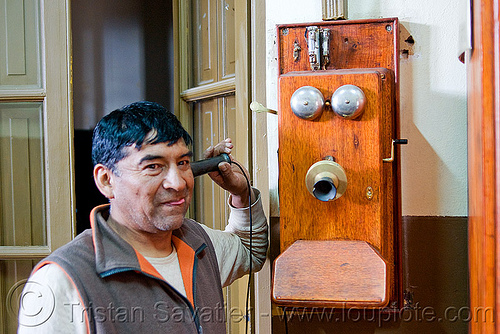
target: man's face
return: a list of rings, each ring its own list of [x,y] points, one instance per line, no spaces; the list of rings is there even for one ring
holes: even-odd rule
[[[194,182],[193,176],[190,165],[191,152],[181,138],[173,145],[169,146],[165,143],[149,145],[143,145],[140,150],[134,147],[124,148],[130,151],[127,157],[116,163],[116,173],[112,173],[111,178],[113,195],[110,199],[111,205],[111,215],[117,222],[137,231],[152,233],[176,229],[181,226],[191,200]]]

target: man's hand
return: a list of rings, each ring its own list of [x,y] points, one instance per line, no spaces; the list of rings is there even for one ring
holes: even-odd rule
[[[214,182],[224,189],[231,193],[231,203],[233,207],[240,208],[247,207],[249,204],[249,191],[245,177],[239,167],[235,163],[222,162],[218,164],[219,171],[208,173]],[[230,138],[227,138],[216,145],[208,147],[203,154],[204,159],[219,155],[226,152],[231,158],[232,161],[236,161],[231,155],[233,145]],[[249,172],[242,166],[247,177],[249,180]],[[254,201],[253,189],[251,192],[252,200],[250,201]]]

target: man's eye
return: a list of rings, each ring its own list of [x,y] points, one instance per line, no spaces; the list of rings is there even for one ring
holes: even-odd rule
[[[156,170],[161,169],[161,166],[158,164],[150,164],[146,166],[146,169],[151,170]]]
[[[179,161],[178,165],[181,166],[189,166],[190,162],[189,160],[181,160],[183,161]]]
[[[155,163],[151,163],[153,164],[149,164],[144,167],[144,171],[146,174],[147,175],[155,176],[161,174],[164,169],[164,166],[161,164]]]

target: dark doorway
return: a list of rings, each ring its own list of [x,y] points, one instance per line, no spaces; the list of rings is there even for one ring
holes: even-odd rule
[[[149,100],[157,102],[173,111],[174,56],[172,6],[171,0],[73,0],[71,9],[73,61],[73,92],[75,139],[75,181],[77,234],[89,227],[89,214],[94,206],[108,202],[99,192],[93,182],[91,155],[91,137],[94,126],[103,116],[115,109],[139,100]]]

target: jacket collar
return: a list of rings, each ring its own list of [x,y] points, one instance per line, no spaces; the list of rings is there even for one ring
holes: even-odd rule
[[[141,271],[141,266],[135,250],[130,244],[123,239],[106,223],[109,218],[109,204],[105,204],[94,208],[91,214],[91,223],[93,242],[95,251],[96,267],[96,272],[102,277],[108,276],[118,272],[130,270]]]

